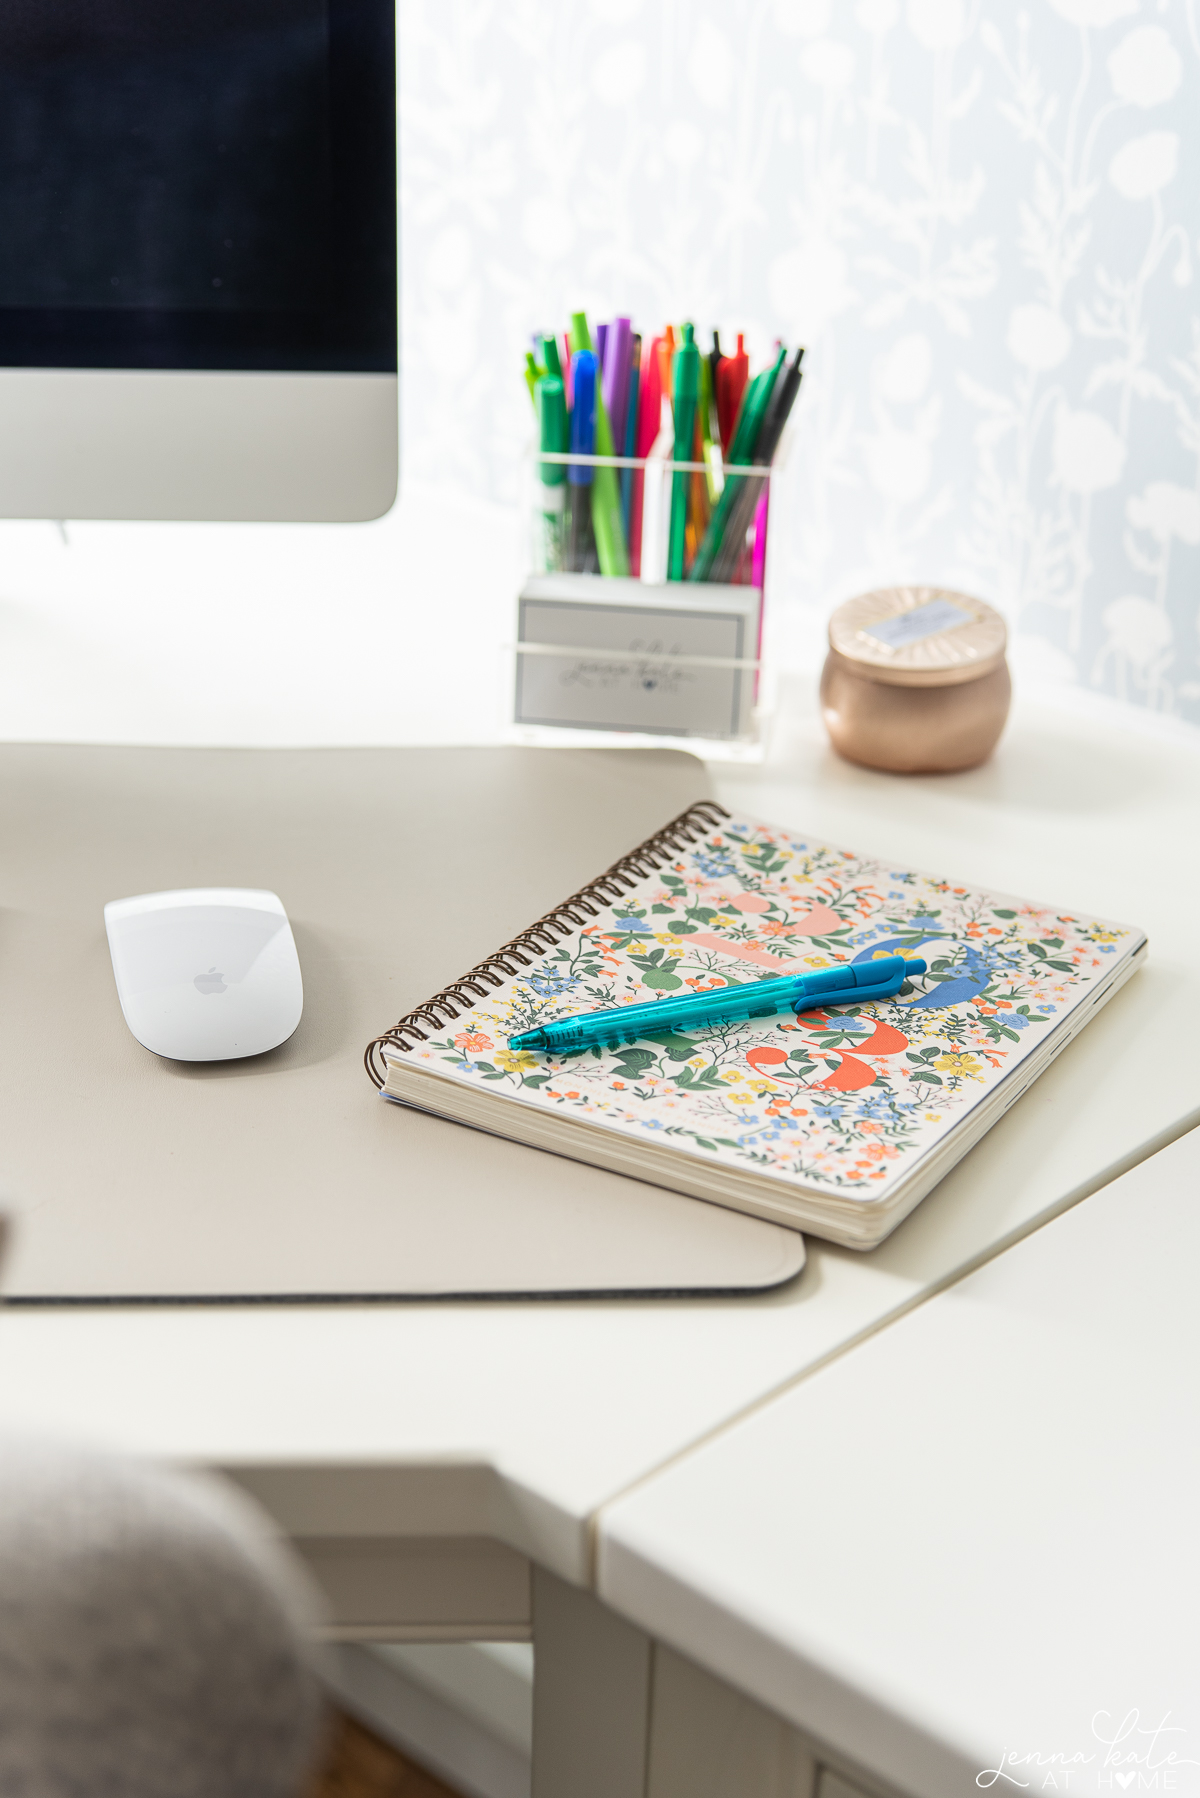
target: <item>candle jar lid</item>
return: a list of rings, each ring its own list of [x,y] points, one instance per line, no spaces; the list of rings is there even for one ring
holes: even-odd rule
[[[830,648],[864,677],[890,685],[925,687],[954,685],[980,678],[1004,662],[1007,632],[1004,618],[988,604],[954,591],[924,586],[904,586],[875,590],[844,602],[833,612],[829,625]]]

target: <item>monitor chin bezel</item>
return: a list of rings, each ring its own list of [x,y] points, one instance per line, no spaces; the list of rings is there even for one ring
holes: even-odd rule
[[[383,516],[395,501],[398,475],[397,376],[390,374],[361,374],[82,369],[0,369],[0,517],[21,518],[261,522],[362,522]]]

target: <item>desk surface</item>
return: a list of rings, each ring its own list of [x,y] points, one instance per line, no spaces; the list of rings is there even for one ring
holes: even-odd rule
[[[242,750],[0,745],[0,1164],[17,1227],[4,1291],[14,1299],[269,1299],[763,1288],[793,1276],[805,1255],[797,1234],[381,1101],[362,1068],[365,1044],[707,793],[704,765],[682,753],[577,751],[554,757],[516,748]],[[294,1036],[271,1053],[230,1062],[186,1065],[153,1055],[134,1041],[119,1011],[101,913],[107,898],[201,884],[276,889],[290,913],[305,976],[304,1016]]]
[[[821,743],[810,712],[784,733],[770,766],[721,775],[716,791],[727,803],[858,846],[1140,923],[1149,931],[1151,963],[888,1242],[868,1256],[812,1243],[808,1269],[794,1284],[757,1299],[329,1310],[0,1315],[0,1416],[75,1430],[183,1459],[265,1471],[256,1483],[286,1525],[310,1533],[495,1534],[574,1580],[589,1579],[589,1519],[609,1500],[744,1411],[1139,1158],[1197,1116],[1190,1039],[1200,986],[1192,939],[1200,844],[1180,823],[1194,816],[1200,784],[1200,747],[1113,711],[1095,723],[1031,709],[1019,715],[994,764],[971,775],[899,782],[838,764]]]
[[[1200,1131],[1190,1133],[868,1343],[830,1365],[608,1509],[600,1520],[599,1592],[624,1614],[891,1783],[931,1798],[960,1798],[986,1770],[1008,1769],[988,1785],[1060,1791],[1064,1763],[1076,1798],[1128,1788],[1200,1792],[1200,1654],[1194,1629],[1200,1593],[1194,1538],[1200,1459],[1196,1270],[1200,1255]],[[1149,1735],[1165,1717],[1179,1734]],[[1045,1775],[1058,1752],[1057,1788]]]

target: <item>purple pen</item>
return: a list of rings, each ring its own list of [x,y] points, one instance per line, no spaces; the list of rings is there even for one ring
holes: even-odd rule
[[[602,358],[602,396],[611,427],[613,443],[618,455],[624,451],[632,343],[631,321],[629,317],[619,317],[608,327]]]

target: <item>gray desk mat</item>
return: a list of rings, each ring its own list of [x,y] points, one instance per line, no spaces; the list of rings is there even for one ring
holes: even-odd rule
[[[457,749],[226,750],[0,745],[0,1206],[13,1222],[4,1292],[7,1302],[208,1301],[751,1291],[787,1281],[803,1264],[803,1240],[794,1232],[388,1104],[376,1095],[361,1066],[365,1042],[710,790],[702,763],[678,752]],[[163,1061],[128,1033],[116,997],[101,913],[105,900],[146,891],[199,885],[261,886],[279,892],[292,921],[305,979],[305,1016],[291,1041],[263,1057],[202,1066]]]

